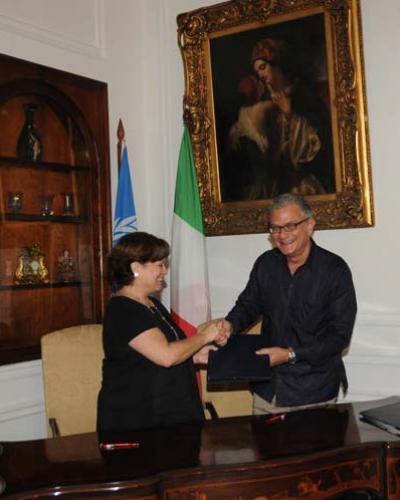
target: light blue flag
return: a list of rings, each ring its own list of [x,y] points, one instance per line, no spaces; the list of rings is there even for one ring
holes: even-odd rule
[[[120,167],[116,200],[115,215],[113,229],[113,246],[117,243],[120,238],[126,234],[137,230],[137,221],[134,201],[131,180],[128,155],[126,146],[124,144]]]

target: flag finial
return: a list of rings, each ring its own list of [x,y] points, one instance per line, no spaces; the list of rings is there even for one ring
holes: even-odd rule
[[[122,156],[122,147],[125,140],[125,132],[123,124],[122,119],[119,119],[119,121],[117,130],[118,146],[117,144],[118,158],[118,172],[119,172],[121,164]]]

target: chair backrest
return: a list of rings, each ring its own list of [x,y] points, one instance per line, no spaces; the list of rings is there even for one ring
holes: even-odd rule
[[[41,340],[43,376],[48,435],[52,435],[48,419],[55,419],[61,435],[67,435],[96,431],[97,401],[97,396],[100,389],[102,376],[102,361],[104,356],[102,344],[102,325],[97,324],[70,327],[44,335]]]

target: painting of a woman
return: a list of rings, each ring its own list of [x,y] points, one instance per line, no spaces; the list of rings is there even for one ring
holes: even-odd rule
[[[308,60],[304,53],[299,59],[299,52],[293,48],[297,40],[288,31],[274,34],[270,28],[271,36],[260,36],[257,40],[252,33],[252,44],[247,43],[247,72],[238,79],[237,90],[241,100],[236,109],[236,116],[227,128],[228,114],[222,112],[216,104],[216,123],[226,128],[224,135],[219,130],[219,143],[220,169],[223,201],[243,201],[268,199],[285,192],[291,192],[303,195],[321,195],[335,192],[332,137],[326,69],[326,64],[322,64],[326,74],[321,78],[303,78],[307,71],[301,70],[301,64],[306,65]]]
[[[230,149],[241,157],[242,168],[247,168],[253,175],[248,176],[248,182],[244,184],[243,196],[247,199],[269,198],[285,192],[292,192],[304,195],[323,194],[332,190],[330,179],[321,177],[322,168],[327,166],[328,157],[325,145],[328,141],[329,131],[327,124],[327,114],[320,99],[315,93],[311,93],[299,79],[292,72],[286,46],[284,41],[265,37],[256,43],[252,51],[251,60],[256,80],[249,80],[247,87],[242,80],[239,88],[251,104],[240,107],[238,119],[230,130]],[[243,150],[250,161],[243,162]]]
[[[367,227],[374,224],[371,176],[361,19],[359,1],[305,0],[277,1],[231,0],[183,13],[178,16],[178,42],[183,59],[185,80],[184,119],[190,130],[206,236],[238,235],[265,232],[265,212],[274,197],[285,192],[305,196],[318,217],[318,229],[331,229],[353,227]]]

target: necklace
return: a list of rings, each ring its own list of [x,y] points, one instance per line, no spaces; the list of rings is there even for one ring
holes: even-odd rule
[[[155,304],[154,302],[152,306],[147,306],[150,311],[151,311],[153,315],[157,316],[158,315],[161,320],[166,324],[173,333],[175,337],[176,340],[181,340],[178,333],[175,328],[162,313]]]

